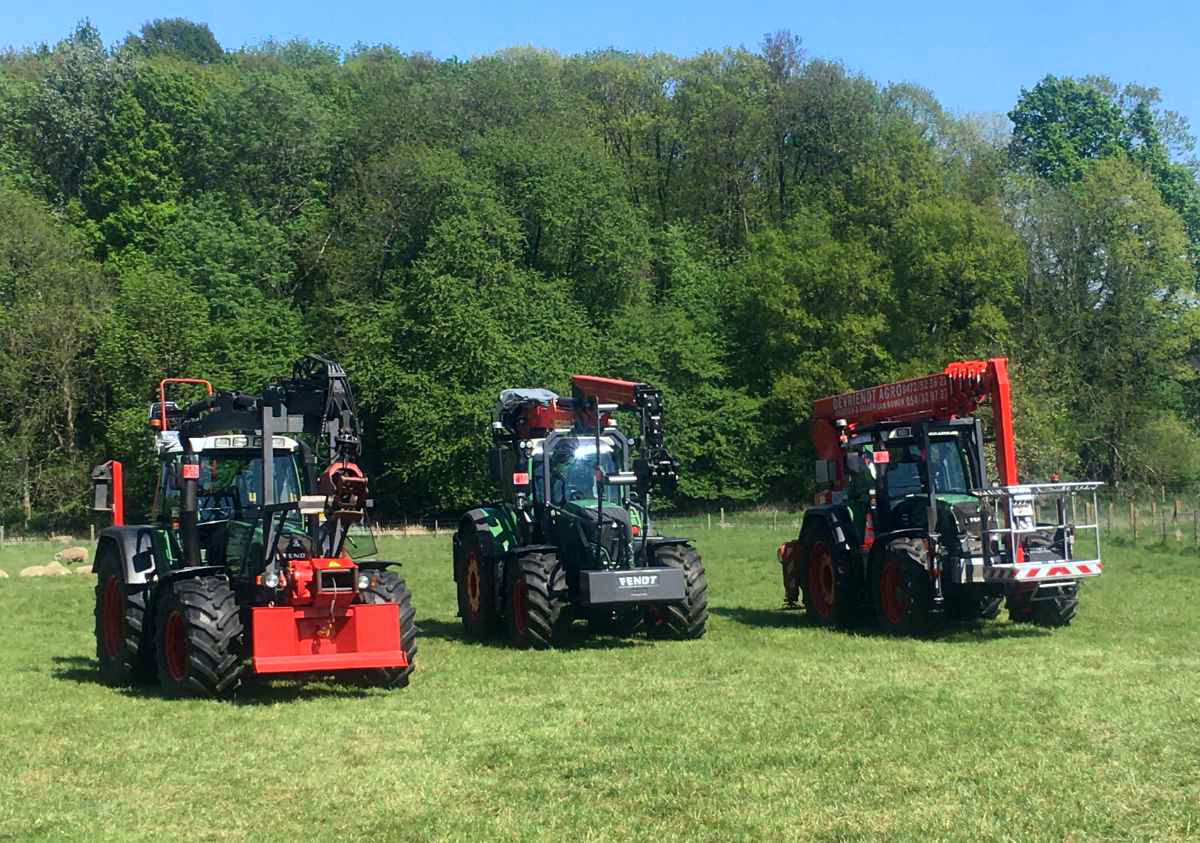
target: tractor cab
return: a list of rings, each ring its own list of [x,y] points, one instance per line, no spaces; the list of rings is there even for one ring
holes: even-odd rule
[[[981,429],[976,418],[967,418],[933,423],[883,424],[856,431],[847,438],[844,500],[851,510],[858,533],[863,535],[867,513],[875,501],[875,530],[913,529],[926,523],[928,506],[935,506],[940,511],[962,506],[978,510],[977,500],[973,492],[987,485]]]
[[[201,564],[226,566],[234,576],[256,577],[264,566],[263,549],[264,507],[259,495],[264,483],[262,437],[231,434],[191,438],[190,443],[197,475],[196,502],[196,524]],[[292,504],[280,526],[281,533],[306,535],[306,525],[297,505],[311,490],[312,484],[305,466],[301,443],[289,437],[275,436],[272,443],[272,500],[277,504]],[[183,488],[183,448],[177,442],[160,451],[161,464],[153,512],[154,519],[171,531],[175,545],[181,546],[180,523]]]
[[[580,429],[553,433],[544,440],[539,454],[534,455],[535,496],[545,532],[559,547],[568,564],[581,569],[625,567],[637,564],[635,551],[642,543],[641,529],[644,519],[641,508],[630,488],[633,476],[628,470],[628,439],[610,422],[602,434]]]

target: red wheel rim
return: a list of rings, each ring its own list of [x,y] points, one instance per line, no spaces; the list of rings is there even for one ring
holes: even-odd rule
[[[819,541],[814,544],[810,553],[808,567],[808,590],[811,600],[811,607],[820,618],[828,618],[831,614],[835,598],[835,578],[831,553],[823,541]]]
[[[168,672],[174,681],[183,681],[186,677],[186,664],[187,658],[183,619],[181,614],[177,611],[172,611],[168,617],[164,635],[164,648]]]
[[[899,624],[903,622],[908,609],[908,602],[907,583],[896,561],[889,557],[884,560],[879,582],[881,608],[884,614],[890,623]]]
[[[101,617],[103,643],[106,655],[110,658],[114,659],[120,656],[122,641],[123,601],[119,582],[117,576],[112,576],[107,579],[102,598]]]
[[[523,582],[515,582],[512,592],[512,607],[514,627],[518,635],[524,634],[526,627],[526,593],[527,585]]]
[[[472,616],[477,616],[480,610],[481,596],[479,568],[476,556],[473,552],[468,555],[466,566],[466,577],[465,588],[469,610]]]

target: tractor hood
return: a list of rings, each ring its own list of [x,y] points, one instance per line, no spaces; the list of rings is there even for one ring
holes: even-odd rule
[[[631,512],[623,507],[613,503],[604,503],[603,512],[605,518],[623,525],[638,524],[637,518]],[[593,521],[597,519],[597,501],[593,499],[583,499],[570,502],[566,506],[575,514]]]

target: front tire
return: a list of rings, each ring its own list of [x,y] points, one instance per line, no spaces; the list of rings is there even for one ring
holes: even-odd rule
[[[199,576],[172,581],[165,587],[158,606],[156,631],[159,680],[165,693],[171,696],[225,696],[233,693],[239,685],[243,671],[243,628],[235,595],[226,579],[215,576]]]
[[[152,679],[155,672],[153,630],[148,621],[149,586],[129,586],[124,581],[122,560],[114,547],[107,542],[102,545],[97,558],[97,583],[95,589],[95,627],[96,649],[101,677],[107,683],[119,685]]]
[[[879,626],[886,632],[896,635],[909,635],[925,632],[929,626],[931,602],[931,592],[928,575],[925,569],[903,553],[888,549],[872,562],[871,569],[872,597]]]
[[[698,639],[705,634],[708,615],[708,587],[706,573],[699,555],[695,549],[688,545],[669,545],[656,549],[655,558],[657,565],[683,570],[685,582],[685,596],[682,601],[651,607],[647,613],[647,631],[650,636],[680,640]]]
[[[404,668],[382,668],[363,672],[362,679],[368,683],[382,687],[397,688],[407,687],[415,664],[415,656],[417,651],[415,615],[410,592],[403,578],[391,571],[370,572],[371,585],[360,593],[360,602],[370,604],[395,603],[399,608],[399,622],[402,646],[409,664]]]
[[[564,606],[560,598],[553,596],[554,591],[560,593],[565,590],[565,574],[555,554],[550,552],[530,552],[521,555],[507,566],[506,589],[507,618],[510,641],[520,648],[547,649],[553,644],[561,630]]]

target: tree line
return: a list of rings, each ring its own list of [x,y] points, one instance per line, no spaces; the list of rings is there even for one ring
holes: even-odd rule
[[[332,354],[352,375],[368,430],[365,463],[383,516],[452,511],[487,496],[484,451],[492,402],[506,386],[565,388],[571,371],[644,379],[665,389],[669,443],[683,467],[675,506],[805,500],[811,489],[810,402],[823,394],[936,371],[954,358],[1002,355],[1012,358],[1020,473],[1188,488],[1200,481],[1197,288],[1200,281],[1200,184],[1190,128],[1150,86],[1048,76],[1015,96],[1008,120],[950,114],[929,91],[911,84],[880,85],[837,62],[808,55],[790,32],[767,35],[756,49],[728,48],[686,57],[608,50],[569,56],[523,47],[469,60],[403,53],[386,45],[342,49],[301,40],[225,50],[202,23],[155,20],[110,49],[86,21],[58,43],[0,53],[0,524],[44,528],[86,520],[89,467],[109,455],[127,462],[130,510],[144,509],[152,480],[146,406],[162,376],[202,376],[225,388],[256,390],[311,350]]]

